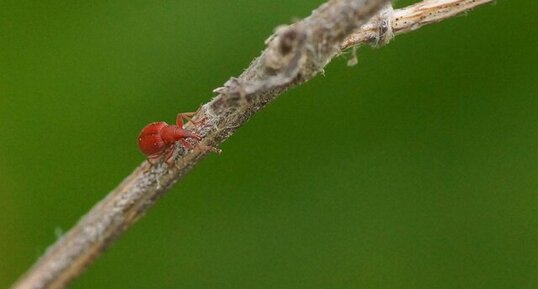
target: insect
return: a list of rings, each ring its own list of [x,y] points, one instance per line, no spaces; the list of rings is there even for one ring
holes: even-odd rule
[[[140,149],[146,156],[151,166],[155,164],[162,159],[170,166],[175,150],[175,143],[178,142],[187,149],[192,149],[193,145],[186,139],[193,139],[197,141],[201,141],[201,136],[184,128],[184,119],[197,125],[206,119],[205,118],[194,122],[191,118],[195,113],[191,112],[189,113],[179,113],[177,116],[175,125],[170,125],[165,122],[153,122],[144,127],[141,131],[138,138],[138,144]]]

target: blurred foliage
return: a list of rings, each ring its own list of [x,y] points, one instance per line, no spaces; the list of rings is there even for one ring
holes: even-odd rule
[[[535,1],[499,1],[468,14],[396,38],[394,42],[380,49],[360,48],[358,66],[348,68],[345,55],[334,61],[323,76],[288,92],[264,110],[222,146],[223,154],[210,156],[175,188],[71,287],[76,288],[517,288],[538,288],[538,104],[537,5]],[[192,111],[211,98],[211,90],[242,71],[263,48],[263,42],[276,26],[307,15],[323,1],[215,1],[58,1],[0,0],[0,282],[0,289],[11,285],[56,238],[57,234],[70,228],[76,221],[144,159],[135,146],[137,133],[148,122],[160,120],[172,122],[177,112]],[[413,1],[399,1],[400,8]]]

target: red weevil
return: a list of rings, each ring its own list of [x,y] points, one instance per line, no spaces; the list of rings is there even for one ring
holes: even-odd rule
[[[149,164],[154,166],[164,155],[164,160],[168,165],[172,158],[175,148],[175,143],[179,142],[187,149],[192,149],[193,145],[186,140],[190,138],[199,141],[202,139],[199,135],[188,130],[184,129],[183,119],[190,121],[196,125],[204,120],[194,121],[189,117],[195,113],[179,113],[176,120],[176,125],[170,125],[165,122],[154,122],[149,124],[142,129],[138,138],[138,143],[140,150],[147,156]]]

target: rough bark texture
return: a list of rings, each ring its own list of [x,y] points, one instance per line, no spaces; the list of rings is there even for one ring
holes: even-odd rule
[[[331,0],[313,12],[310,17],[288,26],[281,26],[266,42],[267,48],[239,77],[231,79],[215,91],[218,95],[200,109],[194,119],[206,118],[203,124],[195,128],[187,123],[187,128],[195,131],[204,138],[193,150],[187,151],[178,145],[174,168],[168,169],[165,163],[150,167],[146,161],[142,164],[103,200],[93,207],[67,234],[60,238],[28,272],[12,287],[17,289],[28,288],[62,288],[79,275],[116,239],[133,224],[167,191],[196,165],[208,152],[203,146],[217,146],[228,138],[244,123],[267,104],[286,90],[310,79],[322,71],[326,64],[342,50],[362,44],[378,45],[387,43],[396,35],[414,30],[428,24],[437,22],[494,0],[428,0],[394,11],[387,0]]]
[[[248,120],[251,116],[284,91],[313,77],[339,52],[342,41],[356,29],[369,20],[389,0],[331,0],[316,9],[311,16],[290,26],[279,28],[267,42],[267,48],[239,77],[230,79],[224,86],[215,90],[219,94],[202,107],[194,118],[206,118],[204,124],[196,128],[186,125],[203,136],[202,145],[217,146],[233,134],[235,130]],[[146,161],[142,164],[102,201],[100,202],[65,235],[49,248],[45,254],[13,288],[63,288],[71,281],[78,276],[120,235],[139,219],[147,210],[157,200],[196,165],[208,152],[198,147],[186,153],[179,145],[175,168],[168,170],[164,163],[150,168]]]
[[[368,44],[376,46],[389,43],[395,36],[413,31],[427,25],[439,22],[470,10],[478,6],[493,2],[495,0],[426,0],[401,9],[393,10],[390,4],[377,15],[371,18],[369,22],[362,26],[351,35],[344,40],[341,48],[343,50],[363,44]]]

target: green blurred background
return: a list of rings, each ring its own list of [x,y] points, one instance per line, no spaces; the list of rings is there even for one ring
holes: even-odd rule
[[[345,64],[348,57],[340,57],[328,66],[325,74],[283,95],[242,128],[222,146],[223,154],[209,156],[92,266],[71,288],[538,288],[538,59],[536,1],[512,0],[484,6],[468,14],[399,37],[383,49],[360,48],[358,65],[349,69]],[[0,289],[10,286],[55,240],[144,160],[136,145],[136,136],[145,124],[159,120],[173,122],[177,112],[194,110],[212,97],[211,90],[240,73],[264,47],[263,42],[277,25],[308,15],[322,0],[222,1],[0,1],[0,241]],[[398,8],[415,1],[398,1]]]

